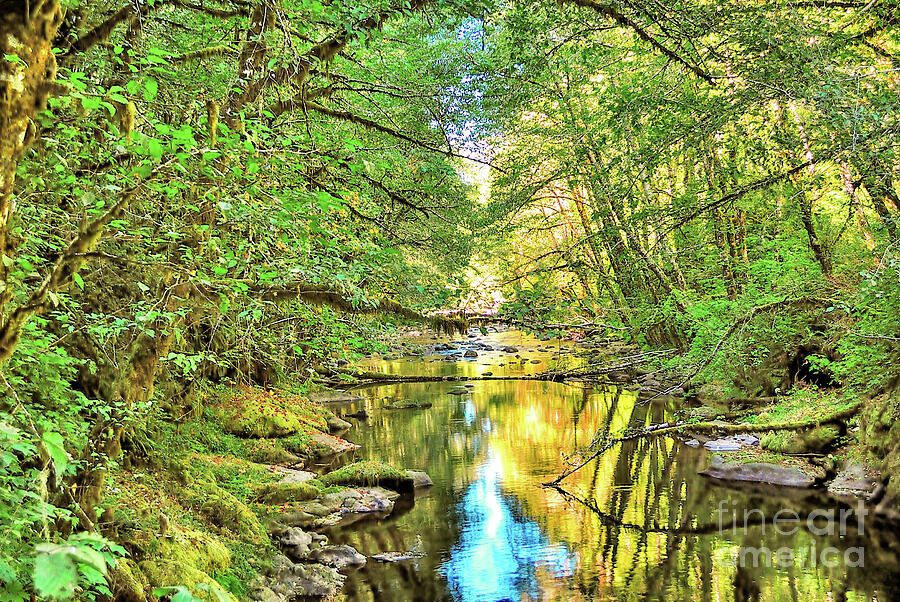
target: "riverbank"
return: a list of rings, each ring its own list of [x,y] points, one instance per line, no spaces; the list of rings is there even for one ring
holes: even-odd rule
[[[99,527],[128,551],[129,559],[118,562],[113,581],[116,600],[145,601],[182,587],[197,599],[286,601],[305,597],[332,598],[340,591],[346,572],[364,564],[368,560],[350,547],[333,545],[315,531],[347,520],[388,515],[397,499],[429,484],[427,475],[373,462],[349,463],[335,470],[318,473],[304,469],[357,448],[338,435],[349,427],[312,394],[242,386],[209,389],[197,403],[196,414],[177,424],[159,420],[148,435],[143,462],[132,460],[110,472],[105,499],[108,505]]]
[[[386,560],[410,560],[422,553],[410,534],[385,540],[390,530],[380,522],[417,504],[416,490],[430,481],[421,473],[409,473],[406,468],[432,468],[432,463],[416,460],[409,466],[395,460],[411,456],[392,452],[406,445],[423,446],[422,433],[431,433],[442,424],[462,421],[463,434],[480,424],[490,435],[511,428],[508,454],[522,453],[520,445],[555,445],[557,452],[569,452],[585,439],[563,435],[554,443],[536,417],[532,391],[572,391],[576,425],[595,397],[602,396],[611,405],[594,413],[601,422],[580,423],[589,437],[603,427],[614,434],[661,424],[685,424],[682,441],[704,453],[680,462],[683,479],[704,471],[710,480],[724,484],[766,483],[824,492],[849,502],[851,496],[873,499],[878,480],[854,442],[858,431],[854,419],[832,432],[833,425],[787,433],[766,431],[765,424],[831,415],[853,402],[834,393],[805,389],[755,405],[750,400],[703,395],[661,396],[678,377],[659,360],[627,364],[620,371],[565,384],[527,380],[542,371],[596,366],[639,355],[635,349],[606,340],[509,342],[502,333],[489,344],[475,333],[455,342],[432,340],[403,354],[361,361],[361,368],[374,374],[426,374],[448,382],[380,383],[377,404],[368,396],[324,390],[270,391],[249,387],[207,389],[176,425],[165,419],[154,424],[146,454],[127,454],[147,459],[112,470],[106,499],[111,503],[101,527],[131,553],[115,572],[119,599],[143,601],[160,588],[184,586],[198,598],[255,599],[271,602],[302,596],[336,597],[349,579],[358,588],[358,567]],[[473,397],[485,393],[493,400],[500,389],[514,393],[515,427],[490,414],[479,418]],[[363,432],[369,445],[381,437],[394,442],[366,452],[367,461],[349,464],[338,457],[355,454]],[[428,449],[452,449],[463,441],[456,436],[426,444]],[[517,471],[548,470],[545,458],[523,461]],[[690,424],[720,423],[723,432],[691,433]],[[416,438],[388,433],[408,423],[418,425]],[[346,535],[357,530],[374,538],[365,549]],[[495,370],[511,380],[468,380]],[[730,426],[745,427],[749,436],[741,438],[727,432]],[[429,413],[433,407],[452,414],[440,419]],[[628,389],[635,392],[626,406],[621,395]],[[627,456],[629,472],[640,456]],[[377,419],[362,422],[375,407]],[[565,416],[551,418],[564,428]],[[616,417],[627,406],[627,416]]]

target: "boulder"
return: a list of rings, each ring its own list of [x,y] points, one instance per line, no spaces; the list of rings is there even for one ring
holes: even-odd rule
[[[429,475],[423,471],[406,470],[406,474],[413,479],[413,485],[415,489],[433,486],[433,482]]]
[[[271,568],[268,572],[267,586],[272,592],[289,600],[306,597],[313,598],[332,598],[340,592],[345,579],[335,568],[325,566],[321,564],[296,564],[283,555],[278,555],[275,559]]]
[[[463,357],[468,358],[476,358],[478,357],[478,353],[474,350],[470,350],[472,349],[466,351],[463,355]]]
[[[317,529],[331,526],[339,522],[346,514],[388,513],[393,510],[395,500],[399,498],[399,494],[379,487],[369,487],[356,489],[346,489],[328,494],[317,500],[298,505],[294,510],[280,514],[275,519],[277,524],[308,529]]]
[[[313,550],[309,555],[309,560],[341,570],[347,567],[358,567],[364,565],[367,560],[365,556],[361,554],[353,547],[346,545],[332,545]]]
[[[745,463],[739,462],[732,462],[726,463],[721,456],[713,456],[709,467],[699,473],[702,475],[722,480],[752,482],[791,487],[808,488],[815,484],[815,479],[798,468],[791,468],[770,463],[758,462]]]
[[[313,433],[310,437],[315,443],[324,448],[330,453],[337,454],[355,450],[360,448],[360,446],[338,437],[323,433]]]
[[[864,465],[856,463],[847,463],[827,487],[828,493],[834,497],[848,499],[860,498],[866,500],[872,497],[880,484],[880,480],[871,474]]]
[[[518,349],[516,347],[512,346],[505,346],[500,350],[506,353],[518,353]]]
[[[332,414],[326,418],[329,429],[332,433],[336,432],[340,432],[351,428],[352,424]]]
[[[364,420],[369,418],[370,416],[368,412],[365,408],[362,408],[352,413],[345,414],[345,417],[349,417]]]
[[[311,546],[313,539],[310,534],[297,527],[290,527],[275,538],[275,541],[288,558],[294,561],[303,561],[309,557],[311,550]]]

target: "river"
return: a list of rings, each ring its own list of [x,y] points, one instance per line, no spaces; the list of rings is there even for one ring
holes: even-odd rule
[[[674,401],[643,403],[634,392],[611,386],[512,380],[472,382],[469,394],[450,395],[459,382],[401,383],[355,390],[367,400],[336,409],[347,413],[365,407],[372,417],[355,425],[344,437],[363,446],[354,456],[427,471],[434,481],[432,488],[401,499],[390,517],[335,527],[327,533],[332,542],[350,544],[366,555],[421,547],[424,557],[395,564],[370,563],[349,576],[344,592],[348,600],[456,600],[460,601],[539,600],[895,600],[900,562],[894,533],[869,521],[806,521],[809,512],[840,510],[843,506],[816,491],[766,488],[734,489],[696,474],[708,462],[704,452],[667,437],[624,443],[562,482],[569,495],[540,486],[563,470],[567,455],[600,431],[667,421],[675,409]],[[367,359],[360,367],[387,373],[460,375],[534,373],[573,361],[571,342],[541,341],[519,332],[500,332],[460,340],[491,345],[495,351],[479,351],[478,358],[444,360],[447,353],[394,360]],[[423,410],[385,410],[382,406],[395,399],[423,400],[434,404]],[[799,515],[799,523],[770,524],[780,510],[782,520]],[[513,344],[522,358],[495,348]]]

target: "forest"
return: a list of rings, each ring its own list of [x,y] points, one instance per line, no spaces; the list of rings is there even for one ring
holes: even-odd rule
[[[900,4],[893,0],[521,0],[0,0],[0,600],[505,600],[708,599],[892,599],[900,561],[900,429],[900,27]],[[751,508],[761,497],[710,485],[711,480],[779,482],[772,471],[824,497],[842,477],[857,497],[802,504],[866,503],[879,526],[865,531],[870,571],[807,569],[801,587],[783,571],[711,568],[706,559],[735,541],[702,531],[717,501],[738,496]],[[516,567],[506,582],[467,556],[482,519],[473,507],[491,495],[509,523],[510,543],[545,555],[487,553]],[[612,564],[627,535],[638,539],[634,584],[586,564]],[[578,568],[555,579],[522,567],[554,563],[580,549]],[[616,498],[625,480],[647,497]],[[592,518],[568,524],[563,503]],[[743,464],[769,467],[766,478],[750,478]],[[722,465],[721,443],[741,447]]]

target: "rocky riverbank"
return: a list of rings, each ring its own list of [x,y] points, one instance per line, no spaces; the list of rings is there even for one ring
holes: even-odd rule
[[[358,447],[340,436],[351,424],[335,416],[325,403],[355,398],[335,391],[301,394],[244,387],[210,390],[198,415],[177,426],[161,423],[145,464],[123,467],[111,475],[108,497],[111,503],[100,526],[131,553],[115,570],[114,593],[117,601],[142,602],[185,590],[197,599],[285,601],[310,598],[329,599],[339,592],[347,574],[370,560],[347,545],[333,545],[318,531],[334,525],[390,515],[398,499],[432,483],[426,474],[372,462],[334,462],[335,458],[352,452]],[[337,470],[313,472],[306,467],[341,464]],[[382,550],[386,554],[397,554],[398,550]]]

